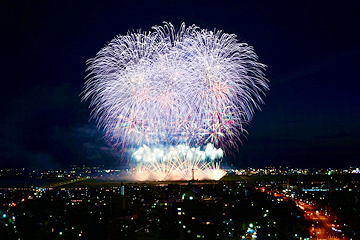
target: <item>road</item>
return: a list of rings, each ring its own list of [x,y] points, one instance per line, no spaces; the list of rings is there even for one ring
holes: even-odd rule
[[[334,222],[334,219],[322,213],[315,209],[315,206],[307,204],[300,200],[294,200],[297,205],[303,210],[306,215],[308,220],[312,221],[312,226],[309,231],[311,236],[316,239],[341,239],[345,240],[349,238],[347,238],[342,236],[341,229],[339,229],[339,225]]]
[[[305,203],[305,201],[301,199],[295,199],[286,196],[282,193],[277,191],[265,189],[264,187],[258,189],[269,194],[273,194],[276,197],[281,198],[285,201],[294,201],[297,206],[301,208],[306,216],[307,220],[312,221],[312,227],[309,228],[310,238],[320,240],[324,239],[324,240],[328,239],[349,240],[349,238],[342,236],[341,229],[334,219],[326,214],[316,210],[315,206],[311,204]]]
[[[309,231],[311,236],[316,239],[340,239],[347,240],[348,238],[342,236],[341,229],[339,229],[339,226],[333,218],[326,215],[316,210],[315,206],[307,204],[301,200],[294,200],[295,202],[304,212],[309,220],[313,222],[312,226]]]

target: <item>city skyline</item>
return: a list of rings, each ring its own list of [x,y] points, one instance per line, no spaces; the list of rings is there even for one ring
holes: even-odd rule
[[[119,174],[125,171],[73,165],[70,170],[54,170],[43,172],[32,169],[0,169],[0,236],[5,239],[44,239],[141,239],[145,238],[150,239],[176,239],[184,234],[183,239],[207,238],[212,239],[321,239],[358,239],[359,225],[358,217],[359,209],[358,199],[359,193],[359,168],[343,169],[295,169],[287,168],[245,169],[229,170],[228,175],[218,181],[147,181],[143,182],[119,181]],[[27,177],[28,181],[17,181]]]
[[[358,147],[360,143],[359,83],[356,72],[359,61],[360,48],[358,41],[359,18],[351,1],[339,5],[280,1],[276,3],[261,2],[249,4],[230,1],[223,3],[200,1],[189,6],[184,2],[176,4],[159,1],[153,4],[140,1],[132,2],[121,1],[114,5],[92,2],[85,5],[78,3],[69,4],[63,3],[13,3],[9,1],[1,3],[1,24],[6,36],[2,39],[6,63],[2,65],[5,84],[1,98],[2,108],[0,151],[1,167],[27,167],[58,168],[72,164],[100,165],[117,166],[124,162],[118,153],[105,143],[102,131],[96,128],[94,121],[88,121],[89,111],[87,102],[80,102],[79,96],[83,86],[87,59],[94,57],[97,51],[118,34],[125,34],[130,28],[148,30],[153,25],[161,25],[163,21],[171,21],[177,29],[183,21],[188,25],[195,24],[202,28],[210,30],[215,28],[228,33],[235,33],[241,41],[253,46],[261,62],[267,65],[266,76],[269,80],[270,89],[264,99],[266,105],[261,106],[262,111],[255,111],[253,120],[246,128],[249,133],[241,139],[243,143],[235,157],[226,156],[226,163],[241,167],[253,166],[260,167],[273,165],[338,167],[353,165],[358,161],[360,154]]]

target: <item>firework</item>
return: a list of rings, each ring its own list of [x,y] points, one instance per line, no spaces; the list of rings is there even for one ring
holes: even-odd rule
[[[205,149],[201,151],[200,147],[195,148],[180,144],[181,145],[153,149],[145,145],[136,150],[132,155],[133,159],[137,162],[135,171],[136,179],[141,180],[147,179],[164,180],[193,179],[196,175],[196,179],[204,179],[209,178],[218,180],[226,173],[219,168],[219,164],[214,161],[217,159],[221,159],[223,155],[223,150],[214,148],[212,144],[208,143]]]
[[[135,32],[117,36],[97,53],[96,57],[88,61],[88,74],[83,93],[83,100],[91,99],[92,115],[104,130],[107,140],[115,146],[138,148],[133,155],[136,160],[139,172],[147,171],[151,175],[157,175],[156,169],[163,169],[159,178],[169,179],[176,175],[189,178],[182,166],[192,165],[181,154],[176,157],[158,158],[151,163],[142,158],[138,159],[139,151],[146,148],[155,151],[159,145],[168,146],[187,146],[191,149],[200,149],[210,143],[216,149],[224,149],[227,153],[230,149],[237,148],[241,135],[246,132],[243,126],[252,119],[254,111],[263,101],[261,96],[268,87],[264,72],[265,66],[257,61],[258,57],[251,46],[237,41],[236,35],[224,33],[218,30],[210,31],[202,29],[194,25],[186,27],[184,22],[177,32],[171,23],[164,23],[164,26],[154,26],[150,32]],[[198,169],[220,169],[214,165],[208,165],[202,160]],[[214,164],[214,159],[206,162]],[[172,151],[170,147],[166,147],[167,151]]]

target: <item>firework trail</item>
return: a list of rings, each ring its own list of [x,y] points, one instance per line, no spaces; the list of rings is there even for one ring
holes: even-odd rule
[[[204,147],[209,143],[216,148],[226,151],[237,147],[241,135],[246,132],[244,125],[252,119],[255,108],[259,108],[259,103],[263,103],[262,96],[268,88],[267,81],[264,75],[265,65],[257,62],[258,57],[251,46],[237,41],[236,35],[201,29],[194,25],[186,27],[184,22],[177,32],[171,23],[164,23],[164,26],[154,26],[152,32],[143,32],[139,31],[117,36],[96,54],[95,58],[88,60],[88,75],[82,95],[83,100],[91,100],[89,106],[93,108],[92,115],[104,130],[106,138],[115,146],[130,147],[149,147],[153,149],[159,146],[188,146],[192,148]],[[145,158],[136,161],[145,169],[165,169],[161,164],[168,161],[182,163],[185,159],[165,158],[155,161],[159,166],[150,168],[148,164],[144,166]],[[170,164],[170,171],[173,171],[174,164]]]

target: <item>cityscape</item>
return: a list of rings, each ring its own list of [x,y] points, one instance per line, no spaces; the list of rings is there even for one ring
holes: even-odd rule
[[[218,181],[209,180],[132,182],[123,180],[125,175],[133,170],[129,168],[111,169],[100,166],[93,167],[72,165],[66,170],[55,170],[40,172],[36,169],[2,169],[0,179],[1,218],[0,233],[1,239],[126,239],[358,239],[360,227],[359,216],[360,175],[358,166],[341,169],[318,168],[307,169],[284,167],[270,167],[259,169],[250,168],[242,169],[227,169],[224,177]]]
[[[0,240],[189,240],[193,239],[228,240],[252,239],[296,240],[360,240],[360,119],[359,102],[360,30],[360,17],[356,0],[328,1],[279,0],[275,1],[204,0],[32,1],[5,1],[0,1],[0,22],[2,48],[0,113]]]

